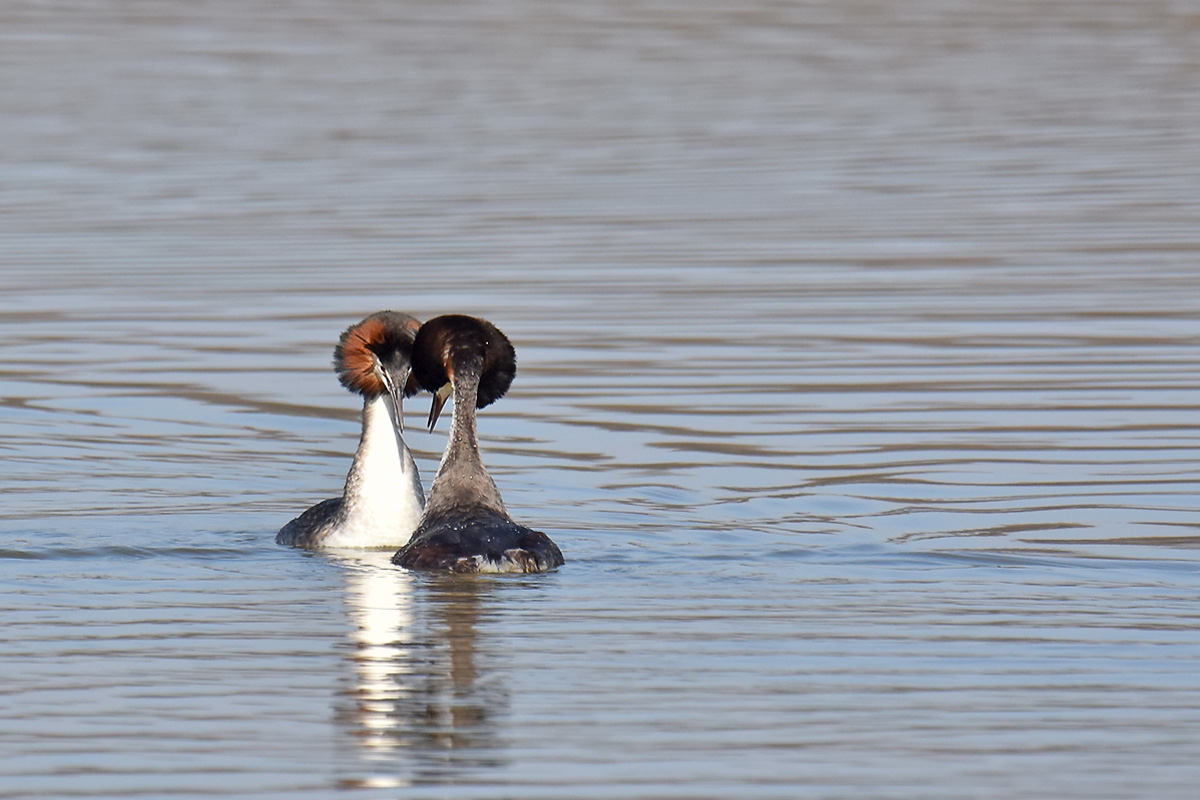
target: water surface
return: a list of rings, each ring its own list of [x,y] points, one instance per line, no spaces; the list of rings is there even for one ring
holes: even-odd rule
[[[0,614],[0,797],[730,798],[1191,798],[1200,779],[1200,408],[1200,71],[1200,24],[1184,5],[1161,2],[690,2],[215,2],[7,4],[0,14]],[[453,579],[392,569],[385,553],[304,554],[271,544],[280,524],[339,490],[357,439],[357,406],[328,368],[339,331],[383,306],[418,314],[472,313],[494,320],[517,345],[520,368],[510,395],[480,414],[484,455],[516,519],[551,533],[569,562],[549,576]],[[407,433],[428,482],[445,443],[445,428]]]

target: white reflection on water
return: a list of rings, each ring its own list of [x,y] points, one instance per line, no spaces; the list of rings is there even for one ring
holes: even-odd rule
[[[348,761],[362,773],[346,776],[339,783],[349,787],[378,788],[458,782],[483,767],[495,768],[505,763],[498,749],[496,716],[504,713],[507,694],[493,675],[484,675],[478,663],[479,624],[494,588],[485,580],[455,576],[418,576],[390,564],[391,552],[337,552],[324,556],[341,569],[346,581],[346,605],[353,648],[347,656],[353,671],[352,687],[345,691],[338,715],[343,739],[353,745]]]
[[[356,701],[357,723],[362,727],[359,742],[370,754],[385,757],[404,744],[399,732],[396,710],[411,689],[413,682],[414,642],[413,577],[408,573],[392,568],[389,561],[391,553],[368,551],[360,554],[338,553],[328,557],[343,570],[346,581],[346,605],[349,616],[349,627],[355,646],[350,656],[355,672],[353,695]]]

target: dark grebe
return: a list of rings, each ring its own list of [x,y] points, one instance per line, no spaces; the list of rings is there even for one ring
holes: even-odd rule
[[[327,547],[358,548],[399,546],[407,541],[420,520],[425,497],[413,457],[402,436],[402,397],[414,395],[419,388],[411,373],[411,352],[420,322],[409,315],[383,310],[346,329],[334,351],[334,365],[343,386],[363,396],[362,435],[344,487],[344,496],[320,502],[283,527],[275,539],[279,544],[310,548]]]
[[[482,463],[477,440],[476,411],[505,395],[515,374],[515,352],[509,340],[493,324],[471,317],[449,314],[429,321],[420,329],[413,347],[413,374],[421,387],[436,394],[428,421],[431,431],[451,390],[455,398],[452,431],[419,526],[410,541],[391,560],[406,568],[444,570],[463,573],[488,572],[543,572],[565,563],[560,550],[545,534],[516,524],[509,516],[498,489]]]

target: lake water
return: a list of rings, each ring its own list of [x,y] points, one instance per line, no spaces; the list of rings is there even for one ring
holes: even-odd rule
[[[1200,23],[1194,4],[1164,0],[832,2],[241,0],[105,3],[12,1],[0,15],[0,798],[1194,798],[1200,775]],[[379,553],[306,554],[273,545],[274,531],[303,508],[338,493],[358,437],[358,401],[339,387],[328,360],[340,330],[378,309],[484,315],[514,340],[521,365],[511,393],[480,416],[485,457],[516,519],[553,535],[569,562],[550,576],[459,578],[404,573]],[[448,426],[407,432],[427,482],[434,475]]]

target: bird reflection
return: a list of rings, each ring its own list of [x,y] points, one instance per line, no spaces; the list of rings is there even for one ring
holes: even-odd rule
[[[384,788],[453,782],[476,770],[504,764],[498,753],[496,714],[507,708],[507,693],[488,678],[479,661],[478,643],[480,611],[493,587],[474,578],[453,576],[421,576],[391,566],[388,551],[363,551],[330,554],[345,573],[347,609],[350,620],[352,683],[342,694],[336,717],[345,741],[352,743],[347,765],[355,774],[340,782],[347,788]]]

